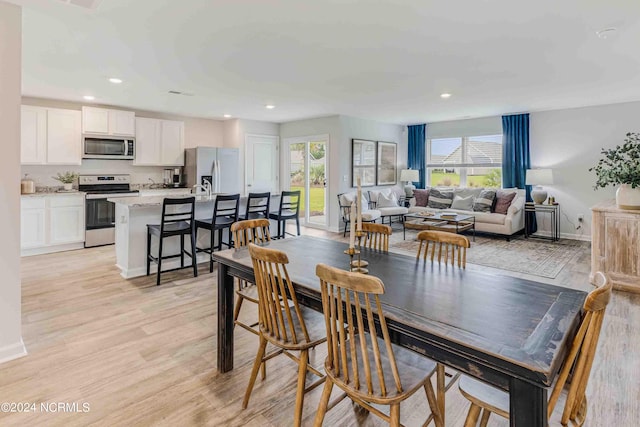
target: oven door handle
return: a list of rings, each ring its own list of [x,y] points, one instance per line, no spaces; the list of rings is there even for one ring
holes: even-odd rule
[[[109,196],[107,196],[103,194],[87,194],[86,197],[87,200],[97,200],[102,199],[106,200]]]

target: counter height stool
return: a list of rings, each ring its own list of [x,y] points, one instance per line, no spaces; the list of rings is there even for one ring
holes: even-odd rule
[[[181,268],[185,268],[184,261],[184,254],[187,253],[192,259],[191,265],[193,269],[194,277],[197,277],[196,251],[194,221],[195,201],[195,197],[189,197],[185,198],[166,198],[163,200],[161,225],[147,224],[147,255],[146,274],[150,275],[150,263],[152,261],[158,264],[156,285],[160,285],[162,260],[171,258],[180,257],[181,263]],[[165,237],[180,236],[180,253],[173,255],[163,256],[163,241]],[[158,257],[151,256],[151,237],[153,234],[159,238],[158,247]],[[191,243],[191,253],[185,251],[184,244],[184,236],[189,234]]]
[[[229,242],[225,244],[222,240],[224,228],[230,228],[232,224],[238,220],[239,200],[241,195],[237,194],[231,195],[220,195],[216,196],[212,217],[207,219],[196,219],[195,223],[196,229],[203,228],[210,231],[210,248],[198,248],[198,251],[204,252],[210,254],[210,272],[213,272],[213,260],[212,256],[214,249],[214,232],[217,231],[218,237],[218,241],[217,250],[221,250],[223,243],[230,248],[232,247],[232,239],[231,232],[229,232]]]
[[[297,235],[300,236],[299,209],[301,192],[297,190],[295,191],[282,191],[280,200],[279,209],[278,211],[269,213],[269,219],[275,219],[278,223],[277,236],[274,238],[285,238],[286,219],[295,219],[297,228]]]
[[[270,192],[265,192],[263,193],[249,193],[247,201],[246,212],[244,218],[246,220],[258,219],[262,218],[269,219]]]

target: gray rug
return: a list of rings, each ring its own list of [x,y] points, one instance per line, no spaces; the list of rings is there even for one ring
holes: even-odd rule
[[[538,276],[548,278],[555,278],[565,266],[581,252],[582,242],[571,240],[562,240],[555,242],[536,239],[526,239],[522,237],[517,237],[508,242],[503,238],[497,237],[476,237],[476,241],[471,243],[471,247],[467,253],[467,262],[474,264]],[[390,250],[410,255],[416,254],[419,244],[415,239],[416,233],[407,232],[407,240],[390,243]]]

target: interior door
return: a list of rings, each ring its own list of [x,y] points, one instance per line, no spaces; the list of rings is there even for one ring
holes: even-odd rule
[[[251,192],[264,192],[268,191],[274,193],[279,191],[278,171],[279,165],[279,137],[268,135],[247,135],[245,139],[246,152],[245,161],[245,191],[247,194]]]

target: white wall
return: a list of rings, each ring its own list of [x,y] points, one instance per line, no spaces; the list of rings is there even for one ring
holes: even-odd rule
[[[132,161],[118,160],[111,160],[83,159],[82,164],[74,166],[58,165],[54,166],[42,165],[28,165],[22,166],[22,174],[28,174],[35,182],[37,187],[44,186],[57,186],[62,185],[51,177],[59,172],[72,171],[81,174],[102,174],[106,173],[127,174],[131,175],[132,183],[141,184],[162,183],[162,175],[164,167],[156,166],[134,166]],[[224,122],[217,120],[187,117],[148,111],[135,110],[136,116],[151,118],[183,121],[185,125],[185,148],[204,146],[223,147],[223,140]],[[46,107],[79,110],[84,105],[122,109],[127,108],[98,105],[29,97],[22,97],[22,104]]]
[[[26,354],[21,335],[21,293],[20,270],[20,123],[21,83],[21,59],[22,19],[21,8],[0,1],[0,126],[2,130],[2,155],[0,157],[0,234],[2,241],[0,248],[0,270],[2,274],[0,285],[0,363]]]
[[[561,233],[567,237],[588,238],[591,234],[591,207],[602,200],[615,198],[615,188],[608,188],[594,191],[593,187],[596,180],[595,173],[587,171],[601,158],[600,152],[602,148],[612,148],[622,143],[627,132],[640,132],[640,102],[633,102],[609,105],[531,113],[530,118],[530,152],[533,167],[551,167],[554,172],[554,185],[546,186],[550,195],[553,195],[560,204],[562,212]],[[577,214],[584,214],[585,223],[582,230],[576,231]],[[544,229],[549,229],[549,220],[541,224]]]
[[[502,127],[501,116],[488,117],[473,119],[428,123],[426,129],[426,135],[427,139],[436,138],[459,137],[485,135],[491,135],[502,134]]]
[[[339,216],[337,194],[354,190],[351,186],[351,140],[354,138],[397,143],[398,175],[401,169],[407,166],[407,134],[403,126],[378,122],[340,115],[285,123],[280,125],[280,132],[281,140],[284,141],[289,138],[328,134],[329,138],[327,175],[329,196],[328,213],[330,230],[337,231],[342,224]],[[287,158],[286,150],[284,148],[281,152],[281,177],[285,173]],[[376,188],[377,187],[366,187],[364,191]],[[285,185],[286,180],[281,180],[281,186]]]

